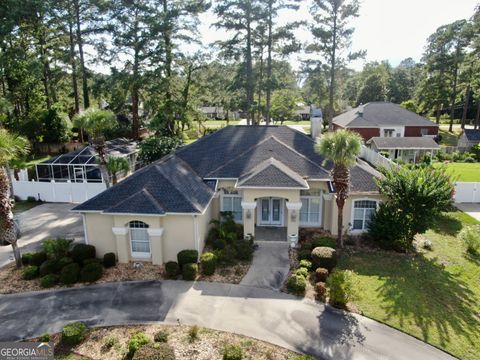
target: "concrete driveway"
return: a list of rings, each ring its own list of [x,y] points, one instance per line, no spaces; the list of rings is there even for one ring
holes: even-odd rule
[[[0,296],[0,322],[2,326],[0,341],[18,340],[38,336],[45,332],[58,332],[65,324],[75,321],[83,321],[92,326],[99,326],[161,322],[172,324],[196,324],[203,327],[238,333],[273,343],[293,350],[310,354],[321,359],[417,359],[428,360],[454,359],[447,354],[423,342],[387,326],[364,317],[343,312],[313,301],[298,298],[281,292],[248,286],[217,283],[174,281],[147,281],[104,284],[79,288]]]
[[[50,238],[65,237],[70,238],[74,238],[78,241],[83,241],[83,223],[80,215],[69,211],[76,205],[72,204],[47,203],[35,207],[19,214],[15,217],[19,220],[22,235],[18,242],[22,252],[34,251],[40,248],[43,240]],[[5,246],[0,246],[0,268],[13,260],[13,254],[10,245]]]
[[[456,203],[455,206],[456,207],[460,210],[466,213],[479,221],[480,221],[480,203]]]

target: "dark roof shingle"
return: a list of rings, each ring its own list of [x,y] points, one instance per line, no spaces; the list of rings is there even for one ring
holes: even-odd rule
[[[439,145],[430,137],[373,137],[368,141],[374,143],[377,149],[429,149],[438,149]]]

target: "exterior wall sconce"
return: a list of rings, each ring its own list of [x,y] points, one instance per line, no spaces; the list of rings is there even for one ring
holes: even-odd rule
[[[290,217],[292,222],[296,222],[297,216],[297,212],[296,210],[292,210],[291,215]]]
[[[251,211],[249,208],[246,212],[246,217],[247,219],[251,219],[252,213],[251,215]]]

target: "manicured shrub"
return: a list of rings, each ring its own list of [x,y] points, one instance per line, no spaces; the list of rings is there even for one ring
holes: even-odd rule
[[[194,281],[196,278],[198,274],[198,265],[195,263],[186,263],[182,268],[182,274],[183,280],[190,281]]]
[[[308,276],[308,270],[305,268],[301,267],[299,268],[295,271],[295,275],[302,276],[305,278],[309,277]]]
[[[69,248],[72,241],[70,240],[64,239],[58,238],[60,239],[48,239],[43,242],[43,249],[46,254],[48,259],[59,259],[68,255]]]
[[[50,334],[46,333],[42,334],[39,338],[39,341],[42,342],[50,342],[51,338]]]
[[[325,282],[328,276],[329,272],[329,271],[325,268],[320,267],[315,270],[315,275],[317,283],[318,282]]]
[[[41,251],[42,252],[37,252],[32,254],[30,257],[29,261],[29,265],[33,265],[39,267],[42,263],[46,261],[47,258],[45,252]]]
[[[83,261],[87,259],[95,258],[96,256],[96,250],[94,246],[93,245],[81,244],[75,244],[71,252],[71,256],[74,261],[79,264],[83,264]]]
[[[315,360],[315,358],[308,355],[298,355],[294,357],[293,356],[292,360]]]
[[[59,271],[69,264],[73,263],[73,262],[72,258],[68,257],[63,257],[57,261],[57,271]]]
[[[189,340],[192,343],[199,338],[199,330],[200,330],[198,326],[197,325],[193,325],[192,328],[191,326],[188,332]]]
[[[213,252],[216,254],[218,263],[226,265],[234,265],[237,261],[236,262],[237,253],[236,249],[231,245],[227,245],[224,249],[217,251]]]
[[[306,285],[306,281],[305,277],[298,275],[291,275],[287,281],[287,290],[292,293],[297,294],[303,294],[305,291]]]
[[[480,252],[480,225],[470,226],[462,229],[458,235],[458,237],[464,244],[466,249],[468,253],[476,254]]]
[[[113,335],[108,335],[103,339],[103,343],[102,348],[106,350],[111,349],[111,348],[119,343],[119,341],[117,337]]]
[[[53,259],[49,259],[44,262],[43,262],[39,268],[40,277],[41,276],[46,276],[44,275],[55,273],[57,270],[58,272],[58,265],[57,260]]]
[[[23,266],[26,266],[31,264],[31,260],[34,254],[35,253],[23,253],[21,257]]]
[[[79,275],[80,271],[80,266],[76,263],[71,263],[63,268],[60,273],[60,282],[66,285],[70,285],[76,283],[78,280]]]
[[[216,268],[216,264],[217,260],[216,255],[210,252],[209,252],[202,254],[201,259],[202,274],[209,276],[214,274]]]
[[[312,241],[312,249],[318,247],[328,247],[335,248],[336,246],[336,240],[332,238],[324,236],[315,236]]]
[[[299,261],[299,267],[307,269],[309,272],[312,268],[312,262],[308,260],[304,260],[306,259]]]
[[[336,254],[336,250],[332,248],[328,247],[318,247],[313,249],[311,255],[314,268],[323,267],[330,271],[336,266],[337,262]]]
[[[128,354],[131,358],[132,357],[138,349],[142,346],[150,343],[151,342],[149,338],[145,333],[141,332],[137,332],[132,336],[128,342]]]
[[[317,300],[325,301],[325,298],[327,290],[326,286],[324,282],[317,282],[315,285],[316,296]]]
[[[227,244],[225,240],[223,239],[218,238],[218,239],[213,240],[212,244],[212,248],[215,250],[220,250],[224,249]]]
[[[223,360],[242,360],[243,356],[243,351],[241,347],[237,345],[231,344],[229,344],[224,347],[222,352]]]
[[[109,268],[115,266],[116,264],[116,254],[111,252],[109,253],[104,254],[103,259],[103,265],[105,268]]]
[[[22,277],[26,280],[30,280],[35,278],[38,277],[39,273],[39,269],[38,266],[30,265],[23,269]]]
[[[87,266],[86,265],[94,263],[95,264],[102,264],[102,260],[100,259],[94,258],[90,258],[83,261],[83,266]]]
[[[58,283],[59,277],[58,275],[54,274],[47,274],[40,279],[40,283],[41,287],[45,288],[49,288],[53,286]]]
[[[177,262],[173,261],[170,261],[165,264],[165,272],[168,278],[172,279],[176,279],[180,272],[180,268]]]
[[[311,260],[311,251],[306,249],[304,250],[299,250],[297,254],[298,258],[299,261],[304,260]]]
[[[62,331],[62,342],[67,345],[73,346],[77,345],[81,343],[85,337],[88,331],[87,327],[84,323],[80,322],[75,322],[65,326]]]
[[[241,239],[240,240],[236,240],[233,245],[236,251],[236,257],[238,260],[245,261],[250,261],[252,258],[254,250],[252,244],[248,241]]]
[[[311,242],[303,242],[302,244],[301,242],[300,249],[303,250],[308,250],[310,253],[313,248],[313,246]]]
[[[163,330],[158,330],[154,335],[154,341],[157,342],[166,343],[168,340],[169,333],[167,331]]]
[[[81,269],[80,274],[80,281],[83,282],[94,282],[98,280],[102,277],[103,272],[103,268],[101,264],[92,262],[86,265]]]
[[[198,261],[198,252],[197,250],[193,250],[189,249],[191,250],[183,250],[178,253],[177,256],[178,263],[180,267],[184,267],[182,266],[189,263],[197,263]]]
[[[161,343],[159,344],[147,344],[140,347],[135,353],[132,360],[175,360],[175,355],[173,347],[165,343]]]
[[[333,305],[337,307],[343,308],[350,301],[355,297],[354,286],[354,272],[350,270],[341,270],[335,269],[330,275],[327,280],[327,285],[329,289],[329,302]]]

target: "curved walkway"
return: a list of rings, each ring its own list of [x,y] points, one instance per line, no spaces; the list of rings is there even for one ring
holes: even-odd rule
[[[202,282],[166,281],[146,281],[103,284],[78,288],[0,296],[0,341],[17,340],[37,336],[45,332],[57,332],[66,324],[73,321],[83,321],[91,326],[101,326],[157,322],[190,324],[242,334],[270,342],[294,350],[307,353],[323,359],[453,359],[449,355],[410,336],[364,317],[343,312],[309,300],[301,300],[293,296],[276,291],[249,286]]]

